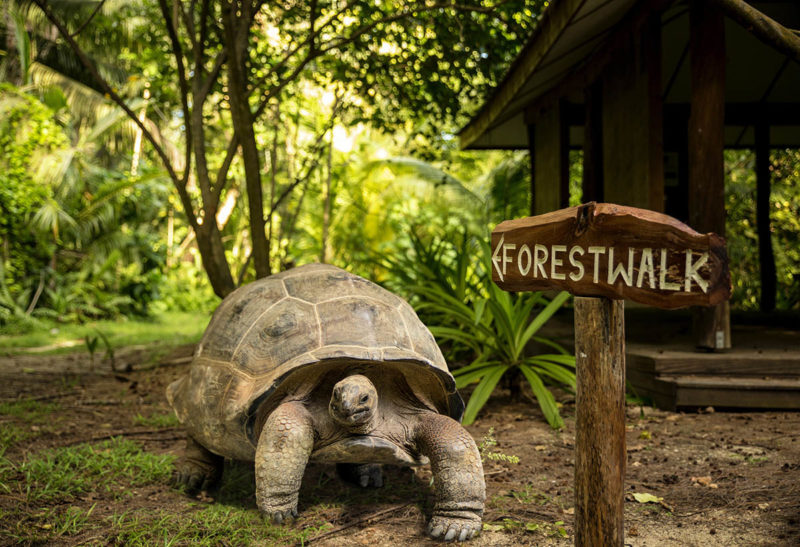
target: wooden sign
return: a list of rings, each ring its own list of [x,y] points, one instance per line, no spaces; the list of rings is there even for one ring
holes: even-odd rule
[[[517,291],[564,289],[574,294],[576,379],[575,496],[575,546],[624,546],[624,481],[626,460],[624,298],[663,308],[677,308],[690,305],[713,306],[730,297],[730,280],[724,239],[714,234],[700,234],[673,218],[656,212],[611,204],[591,203],[534,217],[501,222],[492,233],[492,273],[494,282],[504,290]]]
[[[492,273],[495,284],[508,291],[525,291],[559,289],[581,296],[602,296],[613,299],[628,299],[653,306],[670,309],[696,305],[710,307],[730,297],[730,280],[724,239],[716,234],[700,234],[672,217],[651,211],[611,204],[591,202],[583,205],[537,216],[501,222],[492,233]]]

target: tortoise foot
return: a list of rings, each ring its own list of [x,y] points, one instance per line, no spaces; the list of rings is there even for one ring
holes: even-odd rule
[[[384,484],[381,464],[355,464],[341,463],[337,465],[337,471],[340,477],[344,480],[365,488],[370,487],[380,488]]]
[[[446,542],[455,541],[461,542],[466,541],[474,537],[481,529],[481,518],[476,515],[472,514],[463,516],[449,516],[435,515],[432,517],[427,530],[428,535],[434,539],[439,539]]]
[[[276,524],[281,524],[290,522],[298,515],[296,503],[293,507],[272,509],[262,510],[262,514],[267,521]]]
[[[181,487],[189,494],[213,490],[218,484],[222,474],[224,458],[212,453],[192,439],[188,437],[184,455],[178,462],[172,477],[172,484],[176,487]]]

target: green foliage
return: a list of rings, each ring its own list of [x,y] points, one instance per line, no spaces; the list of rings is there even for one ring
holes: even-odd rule
[[[760,282],[755,200],[756,196],[755,165],[755,154],[748,150],[729,150],[725,152],[726,164],[726,207],[727,211],[726,236],[733,288],[731,303],[734,308],[745,310],[758,310],[760,301]],[[770,199],[772,239],[777,275],[776,308],[786,310],[800,310],[800,250],[796,243],[800,227],[800,150],[776,150],[771,153],[771,166],[772,190]]]
[[[565,302],[569,295],[564,291],[549,301],[542,293],[509,293],[501,290],[491,280],[491,261],[489,247],[463,233],[459,236],[446,238],[431,238],[427,244],[420,237],[412,236],[412,251],[404,255],[399,253],[386,260],[387,266],[396,276],[397,289],[404,287],[414,295],[411,301],[438,341],[451,343],[454,355],[465,355],[465,349],[471,364],[453,370],[458,388],[478,382],[465,408],[464,424],[472,423],[503,376],[522,375],[529,384],[549,424],[556,429],[563,424],[554,397],[545,384],[545,380],[575,389],[574,358],[559,345],[536,334],[539,330]],[[547,348],[547,353],[535,354],[528,345]]]
[[[166,270],[163,283],[159,288],[160,297],[153,304],[157,310],[163,311],[212,313],[221,300],[214,294],[199,261],[181,261]]]
[[[83,493],[93,491],[104,491],[117,496],[125,494],[122,485],[136,486],[161,482],[171,475],[174,456],[168,455],[159,455],[143,452],[136,442],[117,437],[96,445],[84,444],[71,447],[48,450],[31,456],[18,467],[24,479],[25,494],[29,502],[71,499]]]
[[[0,242],[2,246],[0,254],[0,324],[14,316],[22,316],[27,308],[30,284],[25,282],[39,277],[33,272],[47,256],[47,252],[38,244],[36,234],[28,229],[31,216],[52,198],[52,189],[35,178],[30,166],[44,156],[66,146],[66,137],[53,119],[52,111],[35,99],[22,93],[8,84],[0,84]]]
[[[168,189],[158,172],[148,171],[134,177],[117,169],[119,159],[111,161],[104,158],[106,151],[99,143],[121,119],[119,111],[113,111],[98,119],[94,126],[62,126],[59,116],[33,97],[5,84],[0,89],[0,193],[0,238],[4,243],[1,257],[0,324],[22,316],[46,317],[69,322],[123,315],[147,315],[151,301],[157,298],[164,262],[158,235],[152,231],[152,224],[165,203]]]
[[[518,464],[520,461],[520,457],[513,455],[508,455],[493,449],[498,443],[494,436],[494,429],[492,426],[481,441],[478,447],[482,462],[485,462],[487,459],[491,461],[500,461],[513,464]]]

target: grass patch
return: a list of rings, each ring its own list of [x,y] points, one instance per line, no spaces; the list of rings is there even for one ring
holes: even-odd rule
[[[220,545],[246,545],[258,542],[274,545],[290,545],[299,544],[331,525],[324,522],[298,529],[287,526],[276,526],[265,522],[256,510],[229,506],[218,503],[214,503],[192,513],[177,514],[173,511],[152,511],[142,510],[130,511],[110,517],[113,534],[104,539],[107,543],[139,546],[157,544],[166,546],[179,545],[215,546]]]
[[[86,509],[74,506],[48,508],[36,513],[24,516],[17,522],[15,530],[8,529],[0,533],[0,537],[5,537],[21,544],[48,544],[61,537],[77,535],[91,528],[96,528],[95,524],[90,524],[90,518],[95,506]]]
[[[3,450],[17,443],[27,439],[34,435],[32,432],[24,429],[14,424],[5,423],[0,430],[0,446]]]
[[[168,413],[154,413],[147,417],[137,414],[133,419],[134,425],[157,428],[167,428],[179,426],[180,424],[176,416],[173,412]]]
[[[28,501],[49,501],[70,499],[87,492],[113,492],[117,498],[126,491],[121,486],[137,486],[165,481],[171,475],[174,458],[170,455],[160,455],[144,452],[137,442],[117,437],[93,446],[86,444],[44,451],[33,456],[18,467],[23,481],[21,485]]]
[[[552,501],[551,497],[544,493],[538,491],[530,484],[526,484],[523,490],[512,490],[509,495],[513,497],[518,503],[525,504],[546,505]]]
[[[0,446],[0,493],[10,493],[10,477],[16,472],[16,468],[14,464],[4,456],[7,444],[3,446]],[[0,513],[0,523],[4,520]]]
[[[42,423],[50,419],[50,415],[60,409],[59,405],[55,403],[43,403],[39,401],[27,400],[20,400],[0,403],[0,415],[12,416],[20,419],[28,423]]]
[[[155,342],[177,345],[195,342],[199,340],[210,319],[210,315],[197,312],[165,312],[148,319],[126,320],[125,319],[96,321],[80,324],[59,324],[47,321],[43,321],[31,330],[23,333],[0,334],[0,351],[10,354],[19,353],[26,353],[25,349],[48,347],[42,354],[67,353],[77,351],[88,351],[85,342],[87,336],[96,338],[98,330],[105,335],[113,348],[134,345],[150,344]],[[105,350],[102,345],[96,350],[100,358]]]

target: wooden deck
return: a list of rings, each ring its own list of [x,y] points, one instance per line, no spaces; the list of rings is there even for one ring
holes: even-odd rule
[[[755,350],[734,348],[724,353],[699,353],[677,349],[658,349],[646,344],[628,343],[626,359],[628,381],[638,396],[652,399],[658,407],[671,410],[683,407],[706,407],[800,409],[800,351],[791,352],[778,349]]]
[[[627,381],[636,395],[653,401],[656,406],[668,410],[703,407],[742,409],[800,409],[800,315],[766,316],[734,316],[732,328],[733,348],[722,352],[694,351],[690,335],[691,318],[687,311],[665,312],[651,309],[634,308],[626,310],[626,357]],[[568,342],[571,317],[560,317],[552,333],[559,341]]]
[[[628,381],[638,395],[652,399],[657,406],[671,410],[679,408],[712,406],[721,408],[800,409],[800,321],[795,322],[791,316],[780,321],[767,317],[761,320],[743,317],[741,323],[732,325],[732,349],[719,352],[694,351],[688,335],[689,318],[686,314],[675,316],[655,316],[651,310],[632,310],[628,315],[628,328],[626,360]]]

